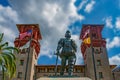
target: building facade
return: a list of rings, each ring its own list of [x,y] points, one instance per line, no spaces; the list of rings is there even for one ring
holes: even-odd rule
[[[84,59],[84,65],[75,65],[74,68],[73,76],[76,77],[87,77],[92,79],[93,80],[120,80],[120,70],[112,70],[117,66],[115,65],[109,65],[108,57],[106,47],[106,42],[101,33],[104,25],[83,25],[82,28],[80,35],[80,40],[82,40],[81,46],[80,50],[81,48],[82,55]],[[31,36],[25,36],[25,37],[21,39],[19,36],[15,39],[14,44],[16,45],[14,46],[19,48],[20,52],[19,54],[16,54],[17,60],[16,64],[17,66],[16,77],[12,80],[36,80],[40,78],[41,77],[51,77],[55,76],[55,65],[37,65],[37,59],[40,51],[40,47],[39,40],[43,39],[42,38],[40,31],[39,25],[37,24],[17,24],[17,27],[20,35],[21,34],[27,32],[28,30],[32,30]],[[58,65],[57,70],[57,76],[59,76],[60,69],[60,65]],[[65,71],[65,76],[67,76],[68,75],[67,70],[68,72],[67,65]],[[2,73],[0,73],[0,80],[2,76]]]
[[[40,78],[41,77],[51,77],[55,76],[55,65],[37,65],[36,68],[36,72],[35,76],[36,74],[36,79]],[[88,77],[86,76],[85,65],[76,65],[74,66],[73,75],[75,77]],[[60,74],[60,65],[58,65],[57,72],[57,76],[61,75]],[[68,74],[67,67],[66,65],[65,74],[63,75],[67,76]],[[110,68],[112,72],[112,69],[117,65],[110,65]],[[100,79],[96,79],[99,80],[100,80]],[[90,78],[90,77],[89,76],[89,78]],[[92,78],[92,80],[93,80],[93,79]],[[103,79],[101,79],[101,80],[102,80]]]
[[[35,80],[35,70],[37,63],[37,58],[39,54],[40,50],[40,46],[39,41],[40,40],[42,39],[40,31],[39,26],[38,24],[17,24],[17,27],[19,31],[19,35],[23,34],[22,35],[22,36],[15,39],[15,42],[14,40],[15,47],[18,47],[20,52],[19,54],[16,54],[17,59],[18,59],[16,63],[17,67],[16,76],[14,79],[15,80]],[[32,30],[30,34],[31,35],[28,35],[28,31],[31,30]],[[25,37],[24,35],[25,32]],[[27,31],[27,35],[26,33]]]
[[[113,69],[112,70],[113,80],[120,80],[120,65],[118,66],[117,66]]]
[[[86,76],[91,78],[93,80],[113,80],[112,73],[112,72],[109,65],[108,56],[106,46],[106,42],[104,38],[102,36],[102,30],[104,26],[105,25],[83,25],[81,32],[80,39],[82,40],[81,47],[82,54],[84,58],[85,66],[85,72]]]
[[[81,50],[84,60],[85,65],[76,65],[74,68],[74,74],[72,75],[79,77],[88,77],[92,79],[93,80],[113,80],[112,69],[112,68],[116,66],[112,65],[114,66],[109,66],[109,64],[106,47],[106,42],[104,38],[103,38],[101,33],[104,26],[105,25],[83,25],[82,28],[80,36],[80,40],[82,40],[81,46]],[[17,74],[16,72],[17,78],[14,79],[16,80],[35,80],[40,77],[54,76],[54,73],[55,65],[37,65],[36,60],[37,62],[37,57],[40,51],[40,47],[39,40],[41,40],[42,39],[39,27],[38,25],[24,25],[26,24],[20,25],[18,24],[17,26],[20,33],[22,33],[30,29],[32,29],[33,30],[31,43],[29,48],[20,48],[20,54],[16,55],[18,58],[19,59],[17,63]],[[15,46],[17,47],[21,47],[23,45],[27,42],[29,38],[25,37],[21,43],[19,39],[20,38],[16,38],[15,42]],[[85,43],[84,40],[86,39],[90,39],[90,43]],[[60,67],[59,65],[57,70],[58,72],[57,76],[58,74],[59,76]],[[67,75],[67,67],[66,65],[65,75]]]

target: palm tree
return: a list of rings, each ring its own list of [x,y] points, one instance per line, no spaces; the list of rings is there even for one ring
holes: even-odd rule
[[[1,78],[4,80],[5,80],[5,75],[7,75],[10,79],[11,80],[15,75],[16,70],[16,66],[15,61],[16,63],[16,58],[14,54],[14,53],[18,53],[18,49],[17,48],[8,46],[8,42],[3,42],[3,34],[4,33],[0,34],[0,70],[2,70],[3,77]]]

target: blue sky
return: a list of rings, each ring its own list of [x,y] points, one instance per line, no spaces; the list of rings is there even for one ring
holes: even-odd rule
[[[15,37],[18,37],[18,33],[16,26],[16,24],[24,24],[28,23],[32,24],[37,23],[40,25],[41,32],[43,39],[40,41],[41,45],[41,51],[38,60],[38,64],[55,64],[56,55],[54,57],[53,53],[56,49],[58,40],[62,37],[64,37],[64,34],[67,29],[71,30],[72,34],[72,38],[74,38],[78,46],[78,50],[77,55],[78,56],[76,64],[83,64],[83,59],[81,54],[80,47],[79,48],[81,41],[79,40],[79,36],[82,26],[82,24],[105,24],[104,28],[102,32],[103,37],[106,38],[108,55],[110,64],[113,64],[120,65],[120,0],[72,0],[24,0],[0,0],[0,32],[6,33],[5,34],[5,39],[7,42],[8,40],[11,46],[15,45],[13,44]],[[60,64],[60,60],[59,58],[59,62]],[[50,42],[55,42],[53,43]]]

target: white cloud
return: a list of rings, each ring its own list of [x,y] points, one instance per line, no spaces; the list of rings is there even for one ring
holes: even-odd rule
[[[113,28],[112,19],[112,17],[110,16],[104,19],[106,26],[106,27]]]
[[[107,47],[108,49],[116,47],[120,47],[120,37],[116,36],[116,38],[115,36],[111,42],[110,39],[107,39]]]
[[[31,23],[38,23],[40,26],[40,28],[42,36],[41,46],[41,50],[40,55],[44,55],[49,57],[50,58],[55,57],[51,54],[56,50],[57,45],[57,41],[58,42],[60,38],[64,37],[64,35],[66,31],[67,30],[69,25],[75,21],[78,20],[82,21],[84,18],[84,16],[77,13],[77,9],[74,4],[75,0],[44,0],[22,0],[18,1],[14,0],[9,0],[10,3],[13,9],[15,9],[18,13],[20,17],[21,23],[26,23],[24,24]]]
[[[76,60],[76,64],[78,65],[79,64],[83,64],[83,59],[82,54],[80,49],[80,45],[81,43],[79,39],[79,35],[72,35],[71,39],[74,39],[77,45]]]
[[[8,40],[12,40],[10,39],[15,38],[15,34],[14,31],[13,31],[10,29],[0,25],[0,30],[1,28],[0,32],[5,34],[3,35],[6,37],[7,37]],[[12,37],[11,38],[11,36],[12,36]]]
[[[6,7],[2,7],[4,6],[0,5],[0,22],[5,22],[7,20],[15,22],[18,22],[19,21],[18,18],[17,12],[12,9],[12,8],[8,6]]]
[[[117,17],[116,19],[116,23],[115,24],[117,29],[120,29],[120,17]]]
[[[78,7],[78,10],[81,10],[85,5],[88,1],[89,0],[82,0],[82,1]]]
[[[111,57],[110,59],[109,57],[109,60],[110,64],[119,65],[120,65],[120,53],[116,55]]]
[[[94,6],[95,2],[94,0],[91,0],[91,2],[87,4],[84,10],[85,12],[90,13],[92,10]]]
[[[16,34],[16,23],[20,21],[19,20],[17,12],[14,10],[9,6],[5,7],[1,5],[0,6],[0,33],[4,33],[4,41],[10,42],[9,43],[10,46],[14,46],[14,43],[13,42],[15,38]]]

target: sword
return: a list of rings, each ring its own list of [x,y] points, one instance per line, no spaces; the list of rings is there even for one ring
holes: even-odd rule
[[[59,53],[55,53],[55,52],[53,53],[57,56],[56,59],[55,71],[55,76],[57,76],[57,66]]]

